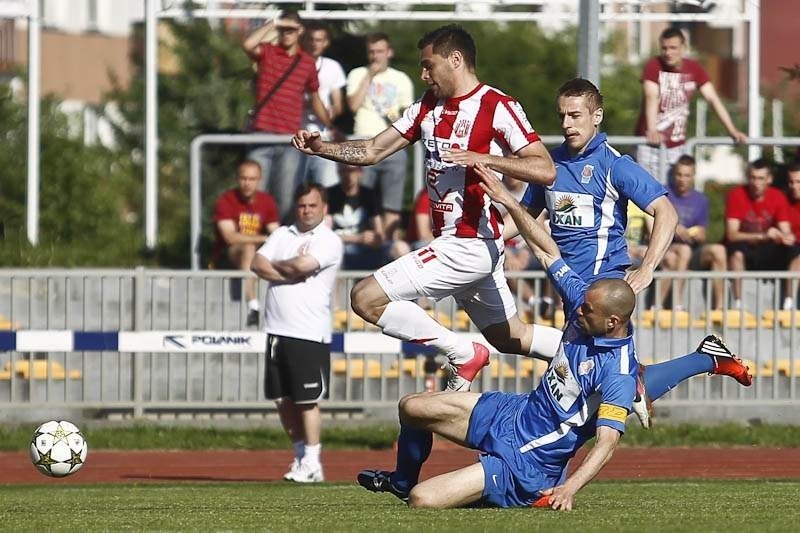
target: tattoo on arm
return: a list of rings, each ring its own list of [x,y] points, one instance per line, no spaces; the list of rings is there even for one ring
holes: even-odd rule
[[[367,160],[367,149],[364,141],[349,141],[330,145],[329,155],[338,161],[349,163],[365,163]]]

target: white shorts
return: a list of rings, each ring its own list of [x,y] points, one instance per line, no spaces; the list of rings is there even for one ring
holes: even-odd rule
[[[655,147],[647,145],[641,145],[637,146],[636,159],[637,163],[650,173],[657,181],[663,185],[667,185],[669,170],[670,166],[675,164],[679,157],[685,153],[686,144],[683,144],[666,149],[667,161],[666,174],[662,176],[659,175],[659,147]]]
[[[424,296],[438,300],[450,295],[461,305],[478,328],[482,330],[491,325],[504,322],[517,313],[515,302],[504,275],[503,241],[443,236],[435,239],[425,247],[409,253],[375,271],[374,277],[391,301],[410,301]]]

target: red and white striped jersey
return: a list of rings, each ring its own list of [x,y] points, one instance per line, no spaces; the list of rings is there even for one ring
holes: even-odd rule
[[[490,86],[479,84],[472,92],[460,98],[438,99],[430,91],[406,110],[403,116],[392,125],[410,142],[422,141],[426,151],[426,179],[430,200],[430,211],[434,236],[447,235],[470,238],[497,239],[502,235],[502,218],[490,199],[479,186],[480,180],[473,169],[442,161],[440,155],[453,147],[475,152],[503,156],[516,152],[539,138],[529,122],[520,104],[513,98]]]

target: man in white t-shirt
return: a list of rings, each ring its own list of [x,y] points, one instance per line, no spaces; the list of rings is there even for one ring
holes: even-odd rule
[[[310,24],[306,27],[304,49],[314,58],[319,82],[318,94],[328,113],[328,117],[331,123],[342,113],[344,104],[342,90],[346,83],[345,73],[340,63],[333,59],[322,55],[330,45],[330,35],[328,27],[320,24]],[[335,162],[313,157],[305,156],[299,168],[298,183],[310,181],[320,184],[326,188],[336,185],[338,181],[338,170]],[[334,132],[322,123],[312,108],[308,97],[306,97],[304,112],[304,124],[303,129],[322,132],[323,138],[332,141]]]
[[[278,228],[257,252],[250,269],[261,278],[270,282],[267,292],[265,310],[265,330],[267,334],[265,396],[276,401],[282,425],[293,443],[295,458],[283,479],[304,483],[319,482],[324,480],[320,457],[320,441],[321,419],[318,401],[326,396],[330,369],[331,315],[331,295],[342,257],[343,247],[341,239],[323,222],[328,210],[325,189],[317,184],[301,184],[294,195],[296,223]]]
[[[353,310],[368,322],[378,325],[384,333],[402,340],[433,346],[449,358],[451,373],[448,390],[466,390],[489,358],[487,347],[467,341],[441,325],[412,301],[422,297],[438,299],[453,295],[487,339],[500,352],[527,355],[554,353],[562,332],[522,323],[503,272],[502,217],[482,188],[476,169],[481,164],[496,173],[547,186],[553,183],[556,173],[551,157],[527,119],[521,106],[515,99],[480,82],[475,73],[476,48],[471,35],[458,25],[447,25],[429,33],[419,40],[421,76],[429,88],[420,100],[411,105],[398,120],[371,139],[335,143],[322,141],[318,133],[300,130],[291,143],[301,152],[351,164],[372,165],[420,140],[426,151],[426,175],[434,240],[427,245],[388,264],[356,285],[351,294]]]
[[[369,65],[352,69],[347,78],[347,100],[349,108],[354,114],[354,135],[364,139],[374,137],[400,118],[405,109],[414,101],[412,80],[404,73],[389,66],[394,53],[388,35],[380,32],[366,35],[366,46]],[[380,192],[382,222],[387,236],[392,238],[399,227],[407,176],[407,153],[403,150],[399,150],[376,164],[366,169],[362,181],[362,185]]]

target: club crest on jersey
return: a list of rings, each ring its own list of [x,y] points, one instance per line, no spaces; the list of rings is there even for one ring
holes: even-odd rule
[[[581,183],[588,184],[593,176],[594,166],[587,163],[583,168],[581,174]]]
[[[470,121],[466,120],[459,120],[455,125],[454,129],[454,133],[456,137],[465,137],[469,131],[470,125]]]
[[[582,376],[588,374],[594,367],[594,361],[590,359],[580,363],[578,369],[578,375]]]

